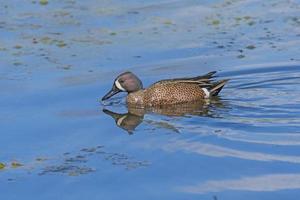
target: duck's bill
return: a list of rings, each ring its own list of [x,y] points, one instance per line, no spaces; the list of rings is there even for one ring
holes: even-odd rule
[[[102,101],[106,100],[110,98],[120,92],[121,92],[121,90],[114,88],[112,88],[106,95],[102,97]]]

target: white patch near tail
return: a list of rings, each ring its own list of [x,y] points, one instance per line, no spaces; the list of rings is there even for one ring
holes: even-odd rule
[[[117,120],[117,125],[120,126],[121,126],[121,125],[123,121],[126,117],[126,115]]]
[[[210,97],[210,93],[207,88],[202,88],[202,90],[203,90],[205,94],[205,98],[209,98]]]
[[[124,91],[126,90],[121,86],[121,85],[117,79],[115,82],[116,87],[121,90]]]

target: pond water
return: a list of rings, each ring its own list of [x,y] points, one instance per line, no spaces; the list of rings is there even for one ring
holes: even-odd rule
[[[73,199],[208,199],[212,200],[253,199],[298,199],[300,192],[300,39],[300,1],[282,0],[262,1],[252,0],[200,1],[156,0],[152,1],[90,0],[83,1],[75,0],[2,0],[0,4],[0,115],[1,138],[0,165],[0,191],[2,199]],[[138,75],[146,86],[161,79],[194,76],[217,70],[219,78],[230,78],[229,82],[220,94],[220,98],[211,100],[198,107],[195,112],[177,115],[168,111],[154,110],[137,115],[132,110],[128,110],[124,101],[125,94],[114,97],[108,105],[103,105],[98,101],[110,88],[115,77],[128,69]]]

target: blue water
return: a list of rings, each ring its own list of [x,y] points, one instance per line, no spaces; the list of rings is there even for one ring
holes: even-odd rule
[[[300,2],[287,0],[259,1],[250,0],[206,1],[189,0],[185,1],[161,0],[150,1],[92,0],[81,1],[71,0],[49,0],[48,4],[42,5],[39,1],[5,0],[0,2],[0,114],[1,139],[0,160],[0,191],[2,199],[62,199],[66,200],[87,199],[207,199],[211,200],[254,199],[298,199],[300,192],[300,59],[299,55],[300,33]],[[229,78],[231,82],[220,92],[220,97],[186,112],[181,109],[136,111],[127,108],[124,99],[125,94],[116,96],[105,106],[98,101],[110,88],[115,77],[128,69],[138,75],[146,86],[161,79],[201,75],[214,70],[218,71],[218,79]],[[121,117],[123,123],[117,123]]]

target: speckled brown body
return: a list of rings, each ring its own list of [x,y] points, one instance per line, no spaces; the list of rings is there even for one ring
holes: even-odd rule
[[[178,82],[164,82],[160,83],[157,83],[144,90],[136,91],[138,92],[130,93],[127,97],[127,102],[129,105],[148,106],[168,105],[199,101],[204,99],[205,94],[201,87],[197,84],[186,83]]]

